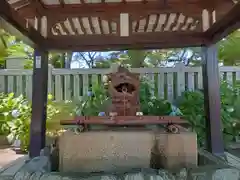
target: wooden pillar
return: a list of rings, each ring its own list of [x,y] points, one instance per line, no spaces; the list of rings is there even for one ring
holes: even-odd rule
[[[224,156],[224,147],[223,134],[221,130],[221,116],[220,112],[221,108],[220,93],[220,83],[218,62],[217,55],[217,50],[215,45],[209,45],[211,46],[204,47],[202,48],[203,56],[203,65],[202,69],[203,73],[203,80],[204,96],[205,106],[206,120],[206,124],[207,150],[210,152],[216,155],[225,157]]]
[[[32,116],[30,130],[30,150],[29,154],[31,158],[38,156],[39,156],[40,152],[41,149],[44,148],[45,144],[46,121],[47,96],[48,80],[48,52],[43,50],[35,49],[34,56],[33,80],[32,97]]]

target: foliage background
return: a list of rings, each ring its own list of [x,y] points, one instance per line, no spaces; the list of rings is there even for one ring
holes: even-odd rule
[[[167,101],[151,95],[151,85],[146,81],[142,80],[141,84],[140,93],[141,110],[144,115],[164,115],[183,116],[191,125],[191,130],[196,132],[198,136],[198,142],[199,146],[205,146],[206,134],[205,123],[204,102],[202,90],[194,91],[185,91],[177,100],[174,105]],[[50,94],[48,98],[47,115],[47,136],[56,136],[63,129],[59,124],[59,120],[64,119],[70,119],[77,115],[101,115],[101,112],[106,112],[106,107],[110,104],[110,99],[105,88],[100,86],[93,86],[92,91],[79,102],[59,102],[57,103],[52,101],[53,98]],[[23,96],[15,97],[12,93],[7,95],[1,94],[0,99],[1,103],[0,110],[0,122],[1,134],[5,134],[11,139],[20,139],[23,150],[27,151],[29,144],[29,135],[31,112],[31,105]],[[239,134],[240,130],[237,124],[240,124],[239,119],[240,115],[239,106],[240,98],[237,96],[240,91],[239,85],[231,86],[225,82],[221,82],[221,113],[222,131],[224,134],[224,139],[226,143],[233,140]]]

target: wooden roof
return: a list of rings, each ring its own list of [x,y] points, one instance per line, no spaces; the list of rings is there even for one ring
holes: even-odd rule
[[[18,24],[18,28],[23,29],[30,38],[36,43],[48,49],[71,50],[99,50],[122,49],[155,48],[181,47],[188,46],[200,46],[217,40],[224,35],[224,30],[226,35],[234,29],[239,28],[240,10],[239,2],[235,2],[231,0],[154,0],[1,0],[5,2],[0,9],[7,8],[4,10],[0,11],[4,16],[6,20],[13,20],[12,24]]]

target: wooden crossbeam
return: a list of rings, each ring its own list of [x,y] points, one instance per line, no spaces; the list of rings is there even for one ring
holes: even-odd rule
[[[177,48],[195,46],[199,46],[204,45],[208,43],[207,39],[203,35],[203,33],[189,32],[185,33],[181,33],[175,32],[176,33],[166,32],[160,32],[156,33],[144,34],[146,33],[136,35],[132,34],[131,36],[127,37],[109,36],[105,35],[91,36],[63,36],[47,39],[47,48],[51,50],[62,50],[85,51],[103,51],[115,50],[138,49],[150,49],[173,48]]]
[[[92,16],[102,14],[108,15],[124,13],[135,14],[143,15],[149,13],[165,13],[177,12],[181,13],[182,10],[184,14],[191,16],[200,16],[203,8],[196,3],[188,3],[184,1],[169,4],[165,6],[159,1],[152,1],[147,3],[138,2],[118,3],[94,3],[86,4],[88,3],[74,5],[70,4],[64,4],[64,8],[60,5],[45,5],[43,10],[39,3],[33,7],[33,3],[18,10],[19,13],[26,18],[31,18],[35,16],[34,8],[41,8],[41,14],[46,16],[53,17],[53,16],[64,17],[83,16],[90,15]]]
[[[27,24],[26,20],[19,15],[6,1],[7,0],[3,0],[1,1],[0,12],[0,16],[12,25],[24,35],[28,37],[34,44],[43,48],[44,46],[45,39],[44,38],[40,33],[31,26],[30,25],[27,29],[26,24]]]
[[[211,43],[215,43],[223,38],[234,31],[240,28],[240,1],[234,5],[229,11],[228,13],[227,13],[220,19],[209,28],[205,33],[206,37],[209,38]]]
[[[63,16],[67,17],[83,15],[96,15],[103,14],[110,15],[115,13],[116,14],[122,13],[137,14],[143,15],[147,13],[156,13],[175,12],[182,13],[189,16],[201,16],[202,10],[205,9],[214,9],[221,5],[224,7],[231,6],[233,2],[224,0],[215,0],[214,3],[205,3],[201,0],[196,0],[190,3],[187,1],[175,0],[177,1],[170,1],[165,5],[160,1],[148,1],[136,2],[114,3],[115,2],[107,3],[104,0],[100,3],[90,3],[82,2],[85,0],[79,0],[80,4],[67,4],[62,2],[62,0],[59,0],[59,4],[54,4],[50,5],[45,4],[41,1],[31,0],[28,5],[18,9],[18,12],[25,18],[31,18],[36,16],[37,12],[44,16],[51,16],[49,17],[58,16]],[[220,14],[216,14],[220,16],[226,12],[228,8],[222,8]]]

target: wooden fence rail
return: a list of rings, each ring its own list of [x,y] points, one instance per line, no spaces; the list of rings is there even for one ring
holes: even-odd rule
[[[201,67],[186,67],[180,64],[175,67],[171,68],[166,67],[162,68],[135,68],[131,69],[132,72],[139,73],[146,76],[149,80],[153,88],[152,94],[156,96],[167,99],[171,101],[181,94],[185,90],[193,90],[202,88],[202,76]],[[110,73],[112,69],[54,69],[50,68],[48,75],[49,79],[48,84],[48,92],[54,96],[57,101],[68,100],[81,99],[88,91],[90,87],[90,84],[98,83],[101,86],[103,75]],[[14,69],[7,69],[3,70],[0,70],[0,92],[6,92],[4,93],[14,92],[16,96],[23,94],[25,96],[29,99],[31,99],[32,93],[32,70]],[[240,67],[220,67],[220,78],[226,80],[233,84],[237,81],[235,80],[240,80]]]

